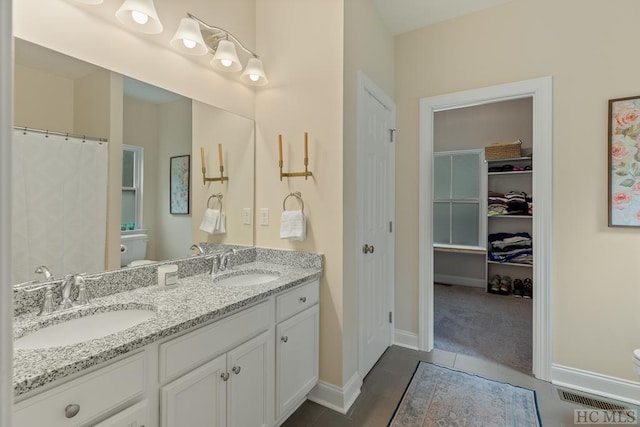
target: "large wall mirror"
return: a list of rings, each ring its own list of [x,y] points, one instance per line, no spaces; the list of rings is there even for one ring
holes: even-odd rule
[[[192,243],[206,242],[253,246],[254,154],[254,122],[250,119],[110,71],[17,38],[15,48],[13,188],[13,284],[38,279],[35,268],[45,264],[56,278],[70,273],[95,272],[131,265],[130,261],[159,261],[190,256]],[[225,225],[208,232],[200,228],[206,208],[224,213]],[[220,176],[220,159],[228,182],[203,182],[202,163],[206,165],[208,177]],[[140,257],[140,245],[146,249]]]

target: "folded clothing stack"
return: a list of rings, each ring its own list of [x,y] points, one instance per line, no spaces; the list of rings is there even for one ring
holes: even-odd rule
[[[526,264],[533,264],[532,239],[529,233],[523,232],[517,233],[495,233],[488,236],[489,245],[488,260],[499,262],[506,262]]]
[[[488,216],[505,215],[532,215],[532,197],[523,192],[511,191],[505,194],[499,192],[489,191],[488,196]]]

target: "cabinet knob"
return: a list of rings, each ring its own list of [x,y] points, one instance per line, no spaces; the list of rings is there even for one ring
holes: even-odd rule
[[[233,373],[237,374],[236,375],[240,373],[241,369],[241,367],[239,366],[234,366],[232,369]]]
[[[80,409],[80,405],[76,404],[70,404],[65,407],[65,417],[68,418],[72,418],[76,416],[79,413]]]
[[[299,301],[302,303],[306,303],[306,299],[307,300],[305,296],[301,296],[303,297],[300,297]]]
[[[282,342],[286,343],[288,340],[288,336],[282,336],[281,339]]]
[[[220,375],[221,379],[226,382],[229,378],[229,373],[225,372]]]

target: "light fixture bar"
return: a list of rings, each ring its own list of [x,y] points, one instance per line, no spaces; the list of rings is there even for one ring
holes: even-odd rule
[[[203,21],[190,13],[186,13],[188,17],[196,21],[205,28],[212,31],[216,31],[225,38],[229,37],[242,49],[249,54],[256,58],[260,57],[255,53],[249,49],[236,37],[230,32],[219,27],[216,27],[208,24]],[[214,37],[218,37],[218,34],[213,34]]]

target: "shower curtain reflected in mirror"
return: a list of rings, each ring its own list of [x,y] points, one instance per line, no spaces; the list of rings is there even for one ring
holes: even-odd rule
[[[40,265],[46,265],[56,278],[72,273],[104,271],[106,228],[107,196],[107,143],[37,132],[29,130],[16,129],[13,134],[12,209],[12,247],[13,285],[37,278],[33,271]]]

